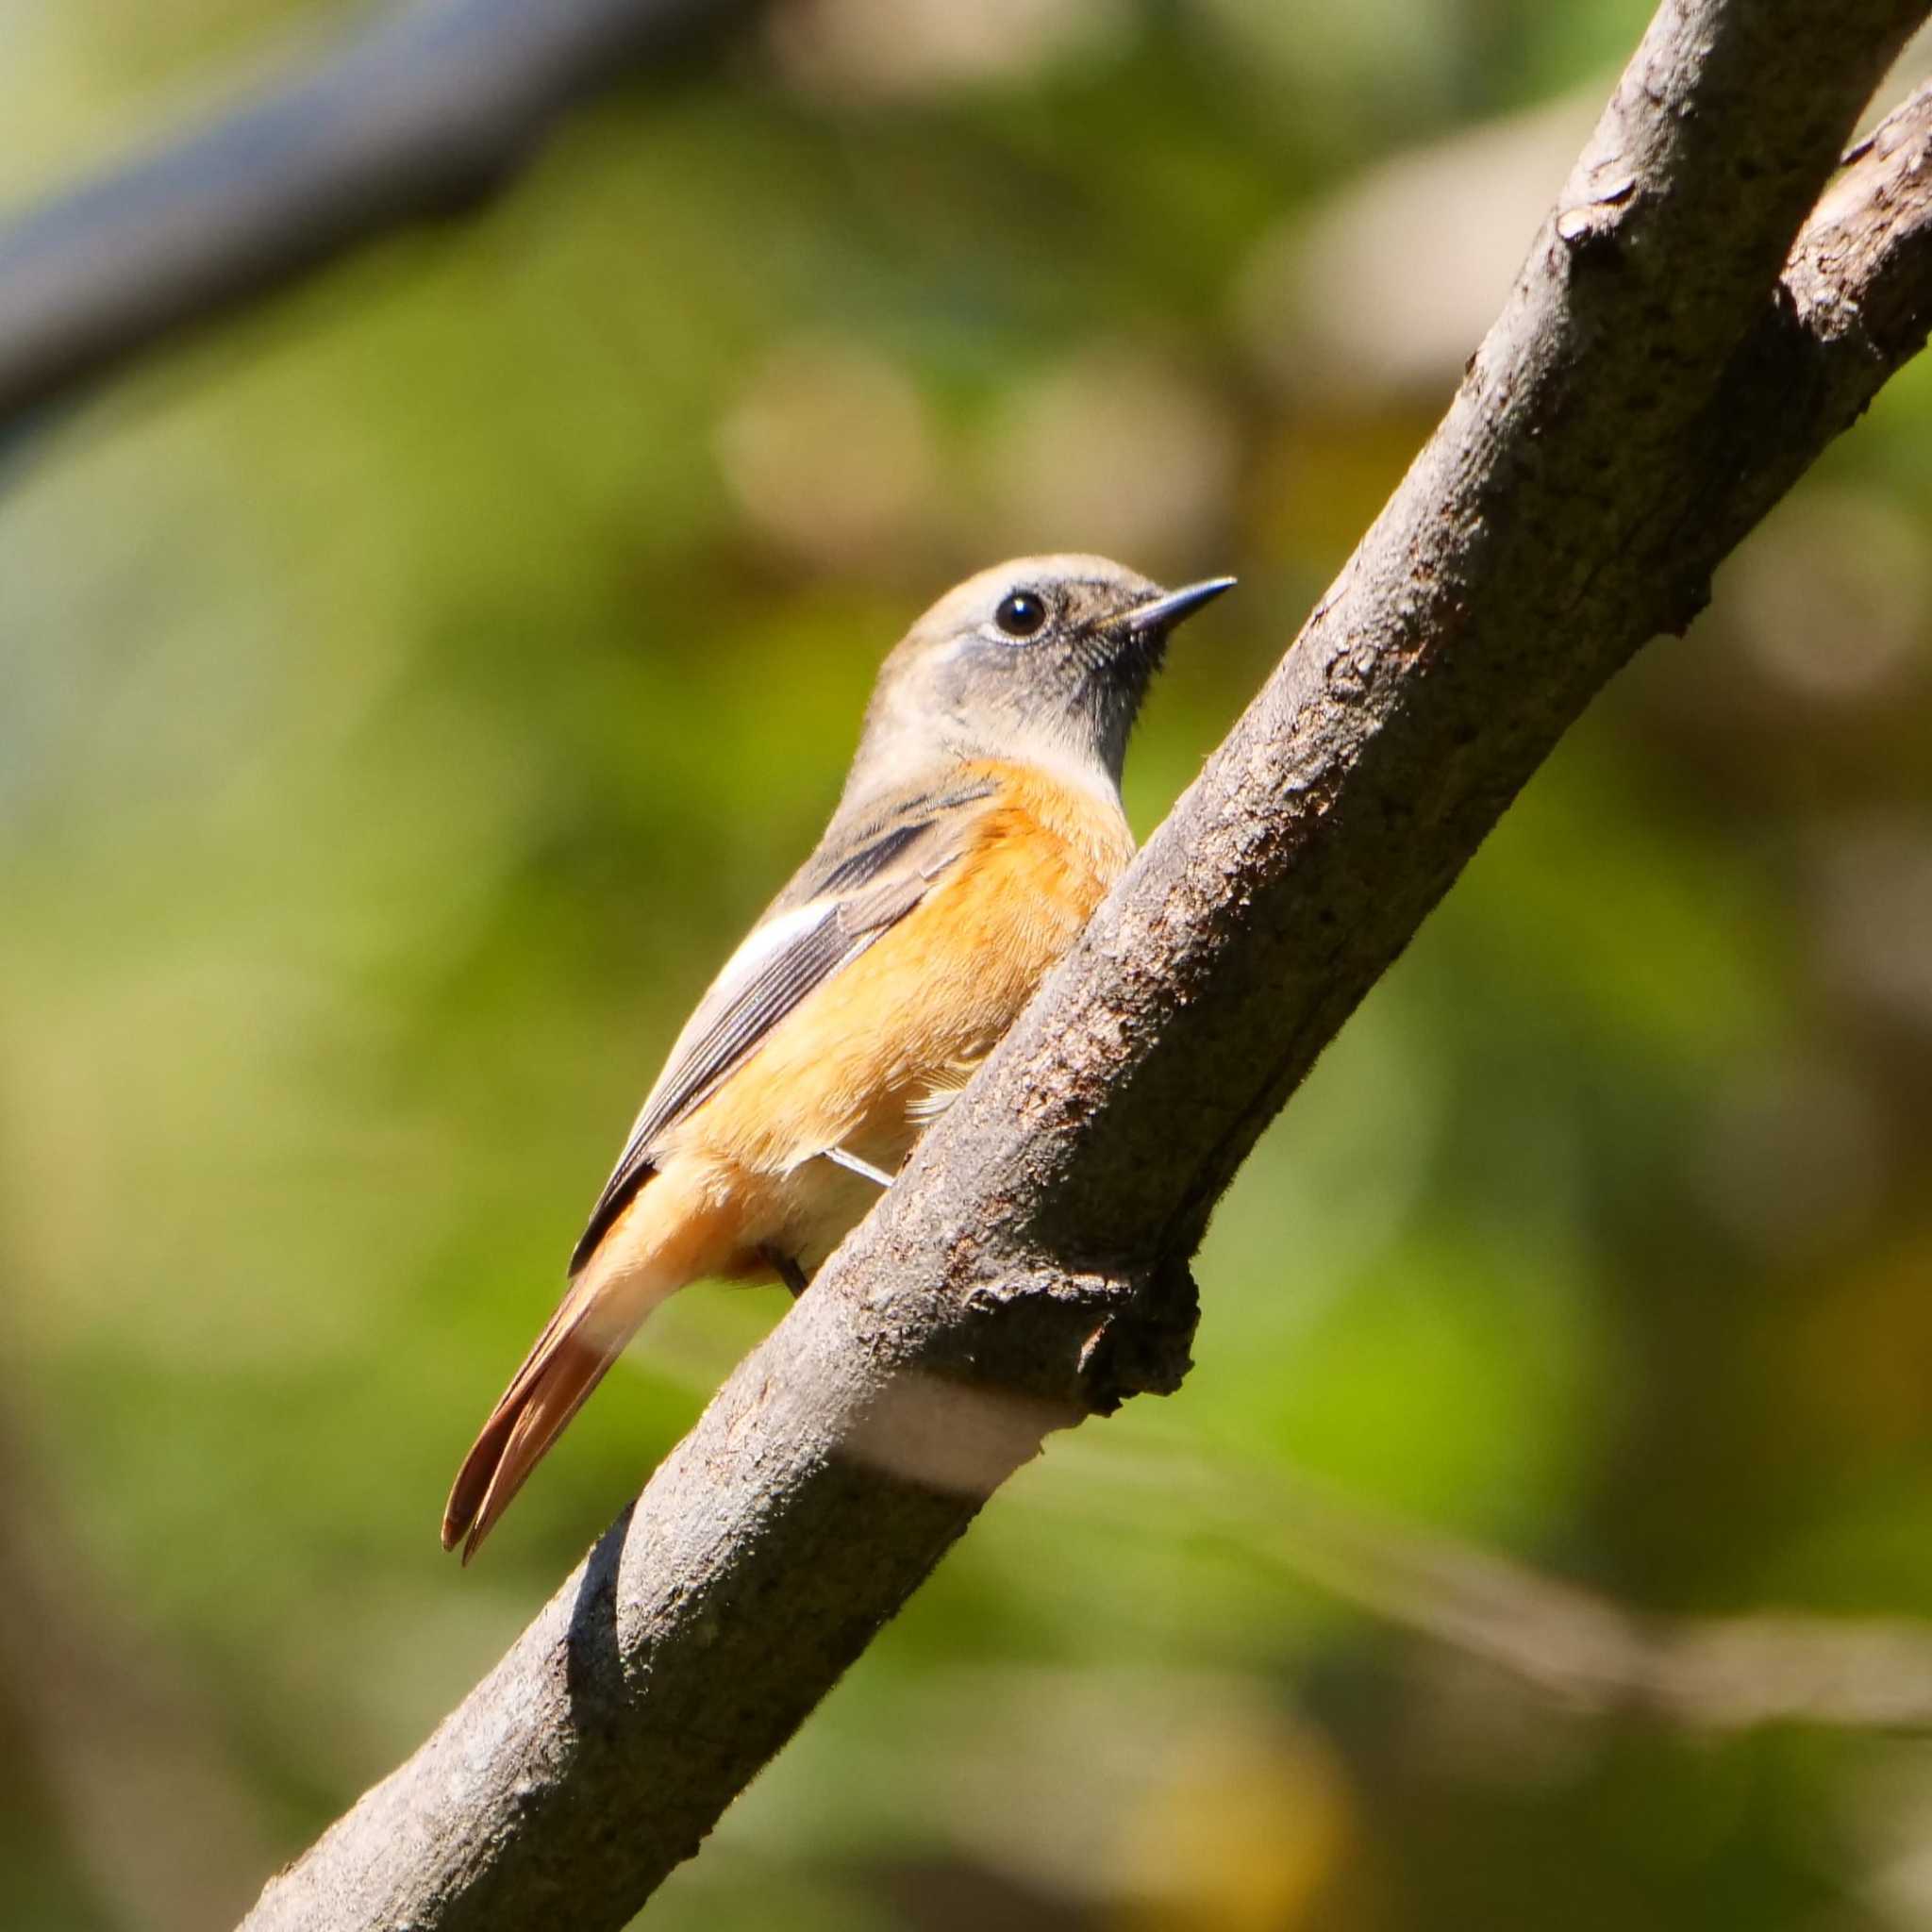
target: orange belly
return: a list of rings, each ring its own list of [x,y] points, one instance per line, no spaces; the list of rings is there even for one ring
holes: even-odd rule
[[[877,1197],[874,1183],[823,1157],[830,1146],[895,1172],[925,1118],[944,1103],[1016,1017],[1046,970],[1066,950],[1133,849],[1118,806],[1066,788],[1030,768],[991,762],[974,768],[998,782],[971,842],[913,909],[801,1003],[725,1081],[652,1150],[652,1174],[600,1241],[465,1458],[444,1513],[444,1546],[462,1541],[466,1559],[649,1311],[684,1284],[702,1275],[761,1273],[774,1254],[812,1272]]]
[[[1000,783],[975,841],[914,909],[789,1015],[719,1091],[667,1138],[660,1173],[675,1162],[704,1173],[718,1213],[719,1252],[707,1272],[747,1273],[768,1244],[813,1270],[877,1197],[875,1185],[820,1156],[834,1145],[889,1172],[896,1170],[924,1122],[941,1109],[1017,1016],[1048,969],[1066,951],[1133,852],[1131,835],[1118,808],[1015,764],[974,766]],[[636,1209],[648,1217],[655,1182],[641,1191]]]

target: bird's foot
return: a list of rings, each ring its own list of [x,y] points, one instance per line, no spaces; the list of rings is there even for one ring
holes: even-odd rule
[[[803,1293],[808,1286],[808,1278],[796,1259],[768,1245],[760,1250],[762,1257],[774,1270],[794,1299]]]
[[[893,1182],[893,1175],[839,1146],[833,1146],[823,1150],[823,1157],[871,1181],[882,1190],[890,1188]]]

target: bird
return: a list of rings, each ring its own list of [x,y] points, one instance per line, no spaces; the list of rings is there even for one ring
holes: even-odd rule
[[[882,662],[842,792],[821,841],[718,974],[672,1047],[570,1259],[565,1293],[464,1457],[447,1500],[441,1540],[467,1564],[536,1466],[657,1305],[697,1278],[783,1280],[795,1296],[894,1176],[922,1130],[947,1108],[1080,930],[1135,850],[1119,789],[1129,733],[1175,625],[1234,585],[1224,575],[1171,591],[1103,557],[1065,554],[1019,558],[976,574],[938,599]]]

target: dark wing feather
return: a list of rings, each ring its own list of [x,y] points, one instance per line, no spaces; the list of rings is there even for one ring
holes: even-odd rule
[[[963,809],[986,799],[997,789],[992,778],[975,777],[947,788],[910,787],[838,813],[820,844],[769,909],[766,918],[814,901],[847,894],[883,878],[895,867],[899,874],[937,875],[931,860],[942,853],[941,865],[957,855],[958,843],[973,821]]]
[[[835,819],[823,843],[754,929],[748,947],[777,920],[792,928],[740,978],[727,967],[697,1009],[640,1115],[571,1257],[571,1274],[581,1269],[652,1170],[652,1152],[666,1132],[701,1104],[807,996],[914,908],[969,841],[977,815],[970,809],[995,789],[990,780],[938,790],[911,789]]]

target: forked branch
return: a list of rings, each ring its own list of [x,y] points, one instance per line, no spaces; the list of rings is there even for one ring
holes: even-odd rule
[[[1818,202],[1862,108],[1924,8],[1897,0],[1665,0],[1440,428],[1265,688],[960,1103],[929,1135],[905,1174],[496,1669],[425,1745],[269,1888],[249,1924],[258,1928],[621,1926],[704,1834],[1049,1429],[1180,1376],[1194,1311],[1187,1263],[1211,1207],[1253,1142],[1591,697],[1649,636],[1690,621],[1721,558],[1923,341],[1932,306],[1932,101],[1917,99]]]

